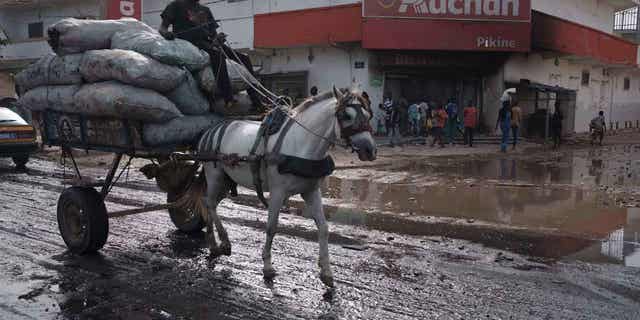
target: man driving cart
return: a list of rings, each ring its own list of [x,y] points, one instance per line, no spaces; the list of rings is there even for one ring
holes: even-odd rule
[[[171,40],[178,38],[188,41],[197,47],[207,52],[210,57],[210,62],[216,78],[219,95],[224,99],[226,111],[231,113],[236,102],[234,98],[231,82],[225,61],[226,57],[243,65],[253,74],[253,68],[250,58],[246,55],[235,51],[225,44],[226,34],[217,32],[219,25],[208,7],[200,4],[198,0],[175,0],[168,4],[161,15],[162,23],[159,32],[164,38]],[[253,106],[252,111],[262,110],[262,104],[255,91],[251,87],[248,91]],[[214,105],[215,97],[208,97]],[[172,25],[172,31],[168,30]]]

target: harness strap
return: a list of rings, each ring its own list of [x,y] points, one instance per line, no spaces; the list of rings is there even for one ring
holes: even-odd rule
[[[285,138],[288,132],[295,122],[291,119],[288,119],[283,128],[275,144],[273,149],[267,156],[267,161],[270,163],[277,163],[281,157],[281,153],[280,152]]]
[[[269,207],[268,202],[264,196],[262,186],[261,171],[262,161],[265,157],[268,163],[272,163],[277,162],[280,157],[280,151],[285,137],[294,122],[294,121],[288,118],[287,121],[283,127],[272,152],[267,155],[268,137],[266,134],[266,122],[263,122],[260,128],[250,155],[254,155],[260,142],[264,140],[265,148],[265,155],[257,158],[249,164],[252,172],[254,185],[258,198],[265,206],[267,208]]]
[[[224,121],[226,122],[222,123],[218,129],[217,128],[218,132],[217,142],[214,151],[214,155],[216,155],[217,156],[220,152],[221,144],[227,129],[233,121]],[[214,161],[214,166],[217,166],[217,161]]]
[[[267,134],[267,124],[266,119],[261,123],[255,141],[249,154],[251,158],[251,156],[255,156],[254,160],[250,162],[250,167],[252,174],[254,187],[256,191],[258,197],[262,204],[267,208],[269,207],[268,202],[264,196],[264,193],[262,187],[261,171],[262,161],[264,156],[256,156],[256,154],[258,147],[263,140],[265,145],[265,151],[268,139]]]

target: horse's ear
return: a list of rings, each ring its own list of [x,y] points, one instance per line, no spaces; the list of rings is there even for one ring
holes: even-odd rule
[[[344,96],[334,85],[333,88],[333,92],[334,96],[338,101],[342,101]]]

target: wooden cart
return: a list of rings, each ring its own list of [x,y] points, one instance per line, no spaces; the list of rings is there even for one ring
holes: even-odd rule
[[[174,145],[158,147],[145,146],[142,140],[142,126],[140,122],[109,118],[91,117],[79,114],[64,113],[48,110],[33,113],[34,122],[39,127],[44,145],[61,147],[64,156],[71,160],[75,176],[70,183],[71,187],[64,190],[60,196],[57,206],[57,216],[60,233],[70,251],[79,254],[91,253],[100,250],[107,241],[109,229],[109,218],[119,217],[153,211],[168,210],[173,222],[179,230],[186,232],[195,232],[201,230],[204,225],[202,217],[189,210],[178,209],[172,204],[180,195],[176,193],[167,193],[167,204],[131,210],[115,212],[107,212],[105,200],[111,190],[121,177],[129,163],[118,172],[121,163],[125,154],[129,159],[140,158],[161,160],[168,159],[175,151],[187,152],[180,157],[195,160],[190,154],[188,147]],[[114,159],[104,179],[99,181],[84,177],[70,150],[77,149],[114,153]]]

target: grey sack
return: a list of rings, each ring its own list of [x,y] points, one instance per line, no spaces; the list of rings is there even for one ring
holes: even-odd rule
[[[180,112],[171,101],[157,92],[150,90],[135,87],[112,81],[84,85],[74,96],[74,102],[78,111],[85,114],[134,120],[138,120],[146,122],[159,123],[165,122],[173,119],[182,116]]]
[[[20,72],[15,76],[15,80],[18,90],[18,94],[21,95],[33,88],[46,85],[61,85],[82,84],[82,76],[79,71],[80,62],[82,58],[82,54],[77,54],[60,57],[54,54],[48,54],[43,57]]]
[[[33,111],[42,111],[46,109],[62,112],[76,113],[77,111],[74,104],[74,96],[81,87],[78,85],[67,85],[65,86],[43,86],[32,89],[26,92],[19,100],[19,105],[26,109]]]
[[[107,49],[111,48],[111,37],[117,32],[128,30],[131,31],[140,31],[155,32],[151,27],[135,19],[128,18],[117,20],[84,20],[72,18],[66,18],[54,24],[48,29],[49,43],[54,52],[60,55],[79,53],[90,50],[103,49]]]
[[[176,88],[186,77],[186,71],[178,67],[166,65],[136,52],[125,50],[94,50],[86,52],[84,57],[80,66],[80,71],[87,82],[95,82],[113,80],[117,80],[123,83],[160,92],[167,92]]]
[[[111,49],[117,49],[132,50],[153,58],[165,64],[185,67],[191,71],[195,71],[203,69],[209,62],[209,55],[187,41],[179,39],[170,41],[165,39],[156,32],[150,32],[134,30],[115,33],[111,40]]]
[[[199,116],[188,116],[177,118],[167,123],[161,124],[145,124],[143,127],[143,143],[150,146],[169,145],[190,145],[196,142],[196,141],[205,130],[212,127],[223,119],[220,115],[210,114]]]
[[[200,90],[198,84],[191,74],[187,71],[185,79],[176,89],[168,93],[167,96],[170,100],[174,102],[175,104],[182,113],[188,115],[199,115],[207,113],[209,110],[209,101]]]

